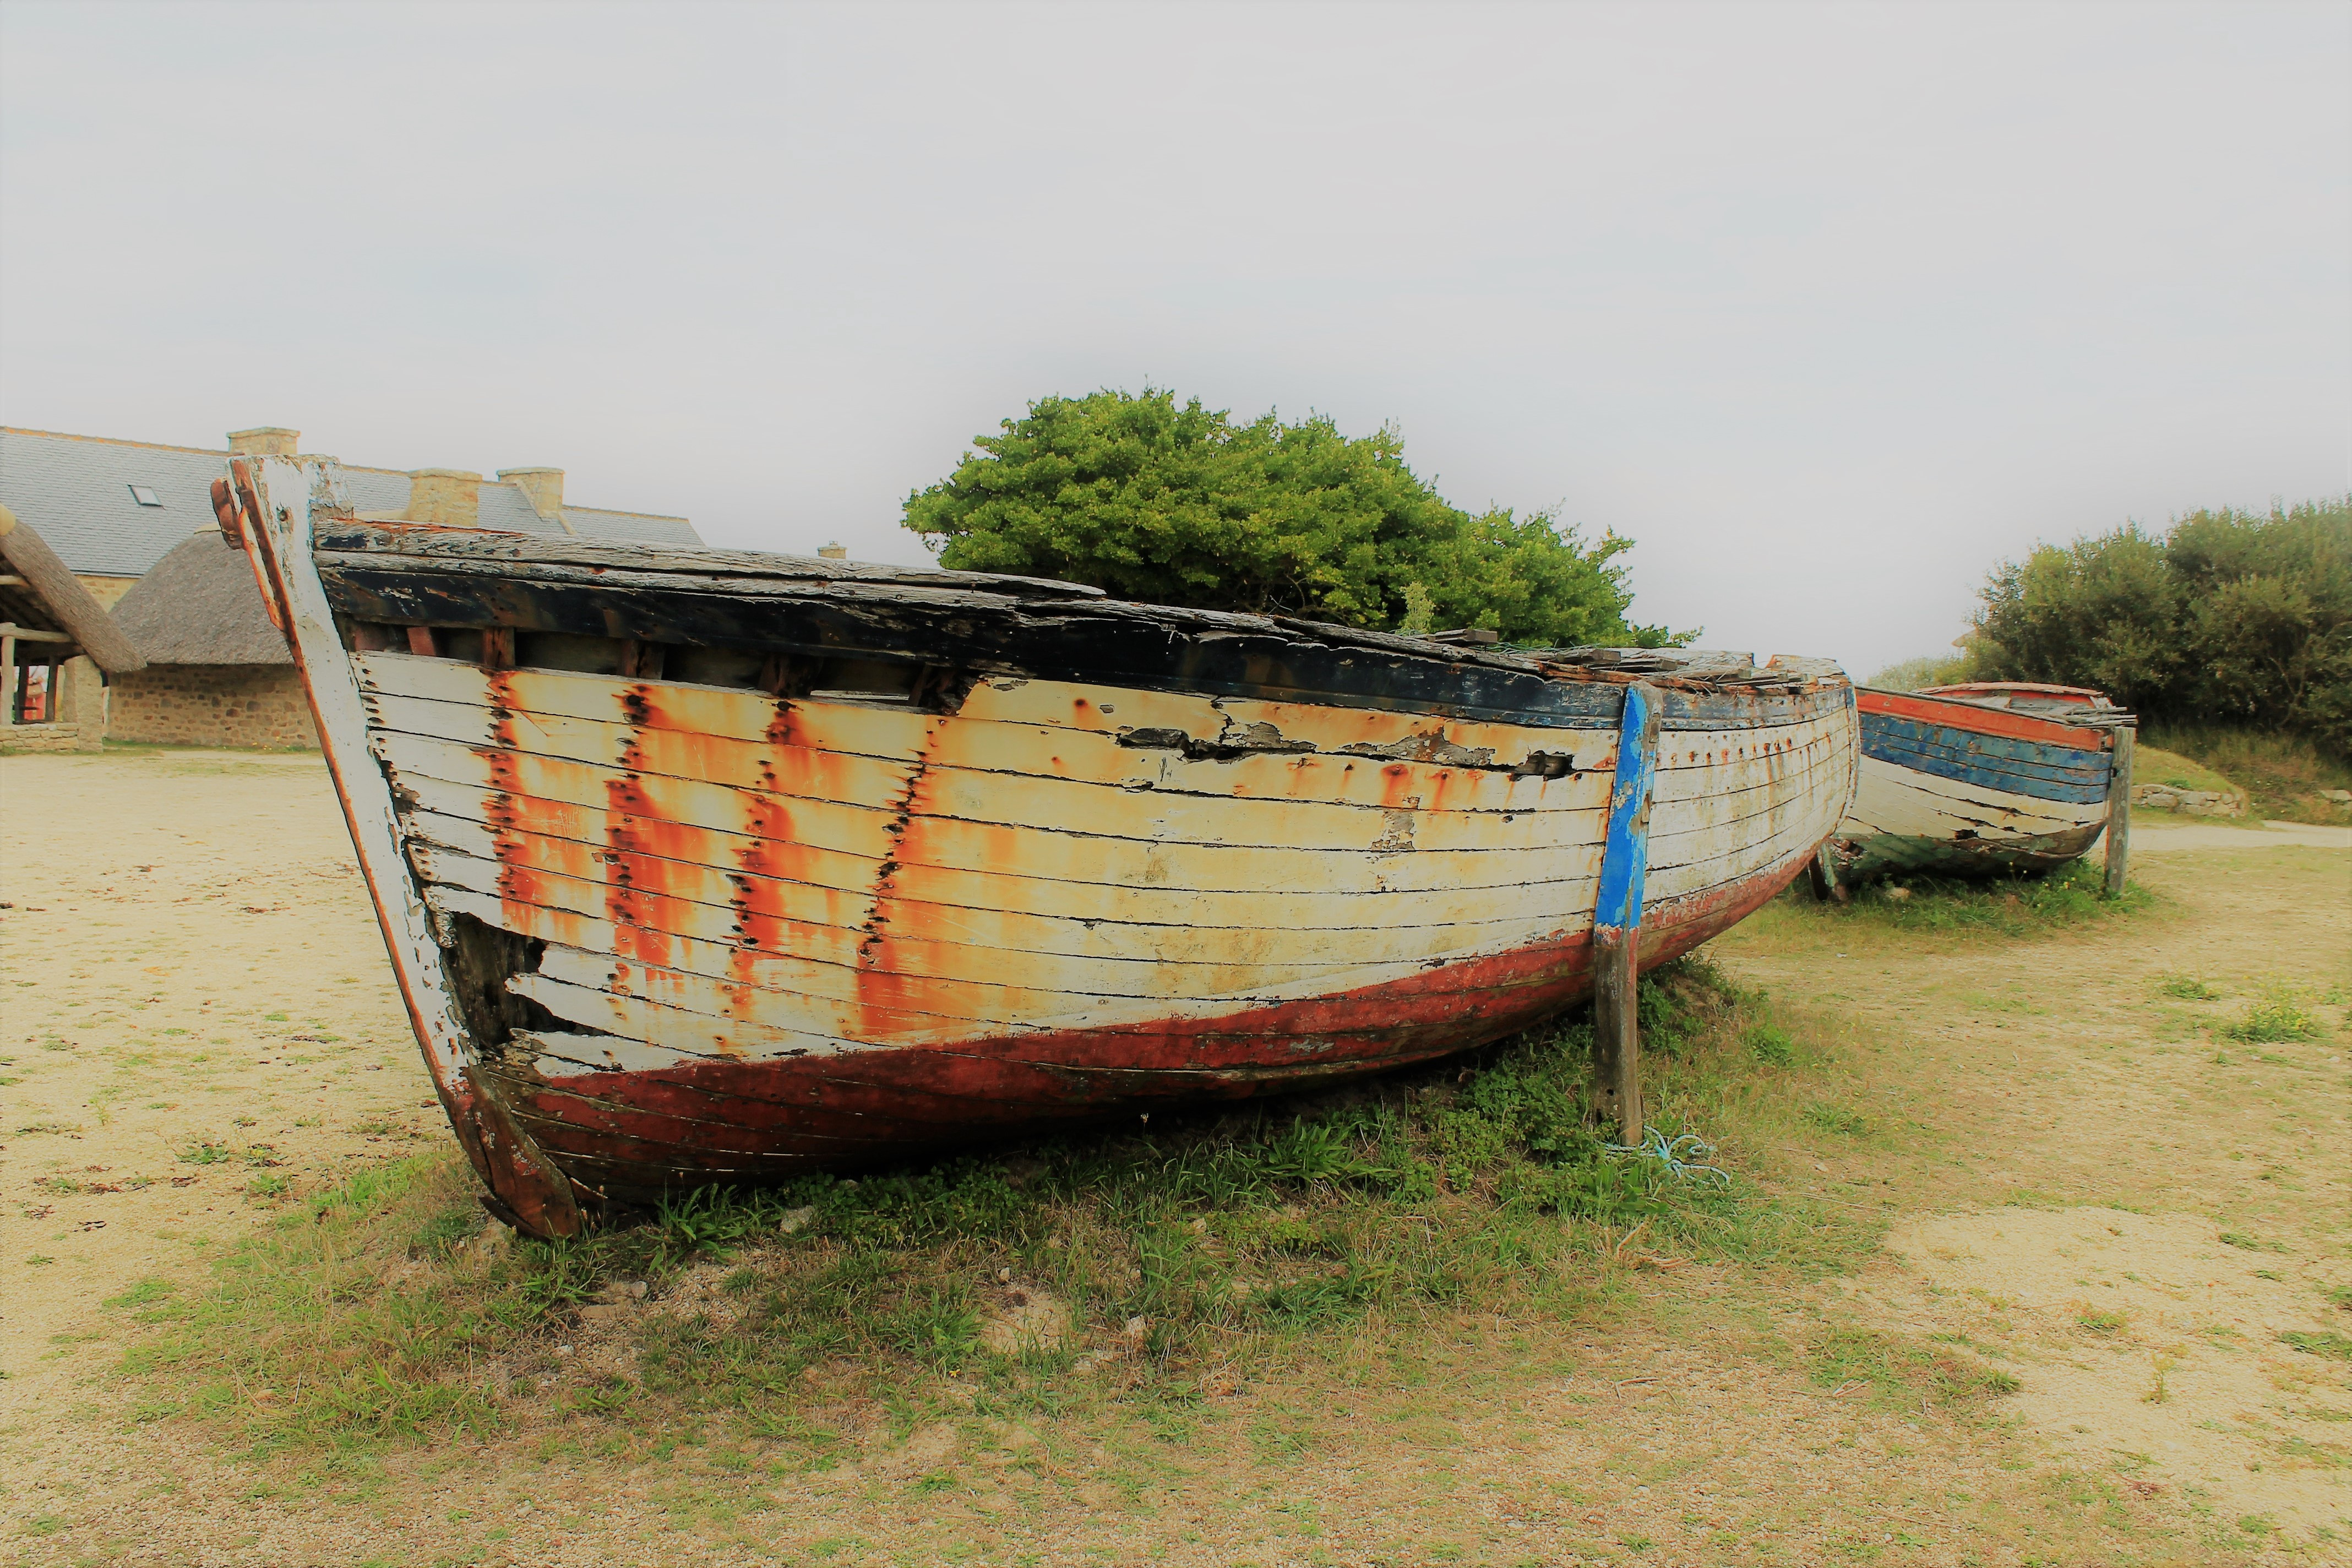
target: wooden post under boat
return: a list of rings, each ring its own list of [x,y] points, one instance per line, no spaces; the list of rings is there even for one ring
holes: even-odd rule
[[[1621,1143],[1634,1147],[1642,1142],[1643,1126],[1638,1029],[1638,961],[1651,800],[1656,767],[1660,718],[1656,689],[1639,682],[1627,686],[1618,735],[1616,774],[1612,788],[1592,934],[1594,960],[1594,1064],[1597,1097],[1619,1123]]]
[[[2131,801],[2133,765],[2136,744],[2136,726],[2125,725],[2114,731],[2114,750],[2107,803],[2108,806],[2104,891],[2108,898],[2120,897],[2126,887],[2131,824]]]

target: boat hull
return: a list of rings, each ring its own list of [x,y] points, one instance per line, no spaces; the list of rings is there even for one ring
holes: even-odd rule
[[[1862,753],[1855,803],[1830,845],[1830,861],[1840,881],[1852,884],[1907,873],[1975,878],[2054,869],[2081,858],[2097,843],[2108,823],[2114,729],[2066,723],[1959,700],[1864,689],[1858,692]]]
[[[1185,1105],[1311,1087],[1463,1050],[1527,1027],[1593,994],[1592,935],[1629,677],[1295,623],[1071,600],[1066,584],[792,582],[782,565],[739,583],[696,558],[600,546],[585,566],[542,542],[351,525],[336,509],[331,476],[274,461],[240,473],[257,568],[289,631],[425,1058],[460,1137],[501,1208],[534,1232],[568,1232],[594,1204],[895,1162]],[[1644,968],[1685,952],[1769,900],[1809,863],[1852,799],[1858,748],[1851,689],[1832,665],[1764,668],[1712,656],[1704,677],[1659,676],[1638,954]],[[310,508],[272,507],[269,493],[309,493]]]

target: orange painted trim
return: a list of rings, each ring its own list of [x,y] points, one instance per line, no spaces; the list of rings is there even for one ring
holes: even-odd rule
[[[2088,751],[2105,751],[2113,748],[2112,732],[2105,729],[2067,724],[1971,702],[1857,688],[1857,706],[1862,712],[1892,715],[1950,728]]]

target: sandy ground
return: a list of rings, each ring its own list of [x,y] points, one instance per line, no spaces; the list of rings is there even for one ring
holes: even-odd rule
[[[1576,1324],[1468,1324],[1429,1351],[1435,1375],[1398,1388],[1369,1339],[1330,1368],[1220,1395],[1179,1444],[1105,1445],[971,1418],[900,1428],[880,1415],[840,1467],[813,1474],[749,1459],[600,1460],[593,1435],[552,1420],[502,1444],[452,1444],[373,1458],[363,1485],[238,1458],[187,1426],[132,1426],[107,1372],[133,1330],[101,1305],[152,1274],[194,1281],[220,1247],[335,1173],[445,1142],[318,760],[179,754],[0,761],[0,941],[5,949],[0,1146],[0,1561],[228,1564],[861,1563],[1894,1562],[1958,1565],[2210,1561],[2221,1530],[2234,1561],[2352,1562],[2352,1368],[2282,1346],[2275,1334],[2352,1330],[2319,1290],[2350,1283],[2342,1038],[2221,1052],[2200,1030],[2264,984],[2341,985],[2352,967],[2352,864],[2340,829],[2151,826],[2135,837],[2162,913],[2032,943],[1921,942],[1757,921],[1718,944],[1725,962],[1851,1041],[1850,1094],[1916,1131],[1770,1173],[1894,1221],[1883,1256],[1798,1298],[1762,1299],[1727,1270],[1690,1268],[1658,1279],[1642,1310]],[[1869,1407],[1859,1389],[1817,1387],[1802,1363],[1807,1336],[1841,1323],[1970,1351],[2020,1380],[1993,1421]],[[2214,981],[2220,1002],[2168,1002],[2158,981],[2185,972]]]
[[[1,762],[0,942],[0,1402],[20,1409],[57,1396],[79,1356],[56,1338],[100,1331],[94,1307],[149,1274],[175,1272],[278,1209],[273,1188],[299,1191],[338,1171],[446,1131],[395,994],[348,837],[318,757],[161,752],[99,759],[27,757]]]

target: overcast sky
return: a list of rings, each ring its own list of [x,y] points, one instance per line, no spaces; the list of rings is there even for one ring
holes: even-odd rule
[[[899,506],[1037,395],[1158,384],[1242,414],[1328,412],[1350,434],[1395,424],[1413,466],[1458,505],[1538,508],[1631,538],[1636,617],[1705,629],[1710,647],[1837,655],[1857,673],[1950,643],[1994,561],[2087,529],[2352,488],[2352,5],[144,5],[10,0],[0,11],[0,423],[197,446],[256,423],[300,427],[305,447],[381,467],[564,467],[573,501],[689,514],[712,542],[922,561]]]

